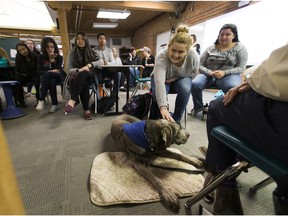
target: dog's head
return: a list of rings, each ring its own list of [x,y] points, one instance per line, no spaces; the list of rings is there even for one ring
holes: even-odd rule
[[[170,122],[166,120],[162,119],[160,120],[155,121],[151,120],[155,123],[151,124],[152,123],[148,120],[146,124],[150,125],[150,131],[153,137],[152,137],[154,145],[154,150],[158,152],[162,152],[164,151],[173,144],[178,144],[178,145],[186,143],[190,135],[188,132],[183,129],[182,128],[179,124]]]

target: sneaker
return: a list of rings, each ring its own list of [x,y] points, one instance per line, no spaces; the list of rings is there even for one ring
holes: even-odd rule
[[[38,101],[38,103],[36,107],[37,108],[35,109],[40,111],[44,109],[44,104],[45,106],[44,101]]]
[[[49,111],[47,112],[50,113],[55,113],[57,110],[57,105],[52,105]]]
[[[190,111],[192,112],[188,114],[190,115],[195,116],[200,112],[203,111],[204,108],[202,106],[201,108],[195,109],[194,108]]]

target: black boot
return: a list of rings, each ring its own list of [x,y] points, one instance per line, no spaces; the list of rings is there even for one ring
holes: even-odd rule
[[[283,196],[278,194],[277,190],[276,189],[273,193],[273,199],[275,214],[278,215],[288,215],[288,196]]]
[[[224,187],[220,187],[216,189],[216,197],[214,207],[213,214],[218,215],[242,215],[244,214],[243,211],[240,198],[238,189],[237,187],[233,188]]]

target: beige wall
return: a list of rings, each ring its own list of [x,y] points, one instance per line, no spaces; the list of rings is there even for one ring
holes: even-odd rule
[[[190,26],[203,22],[210,19],[224,14],[235,10],[239,9],[238,5],[238,1],[197,1],[193,2],[189,2],[185,10],[177,20],[173,14],[165,14],[153,20],[137,30],[134,35],[131,39],[132,46],[139,48],[144,46],[148,46],[152,51],[152,55],[156,56],[156,49],[157,35],[161,33],[169,31],[171,28],[176,26],[181,23],[184,23]],[[254,1],[250,3],[255,3]]]

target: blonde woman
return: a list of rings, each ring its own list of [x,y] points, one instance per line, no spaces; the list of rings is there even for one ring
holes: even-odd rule
[[[175,35],[170,40],[167,48],[159,52],[156,57],[154,69],[151,75],[152,79],[151,78],[153,98],[150,115],[150,119],[155,119],[162,118],[172,122],[176,122],[179,123],[182,117],[190,97],[192,79],[198,71],[199,67],[199,56],[195,50],[191,49],[192,43],[188,27],[182,24],[181,26],[177,27]],[[173,114],[170,113],[168,107],[167,94],[171,90],[177,94],[175,102],[175,109]]]

